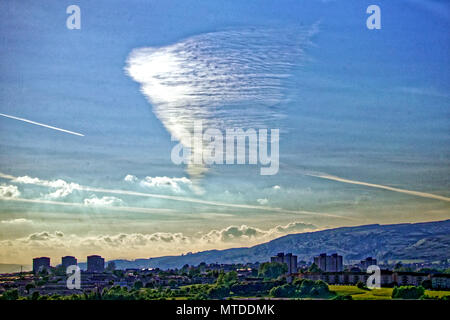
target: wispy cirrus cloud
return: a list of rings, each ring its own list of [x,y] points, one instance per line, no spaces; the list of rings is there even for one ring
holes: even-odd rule
[[[317,24],[310,27],[301,27],[294,29],[272,29],[250,28],[207,33],[194,36],[164,47],[151,47],[134,49],[127,59],[125,71],[132,79],[141,84],[141,92],[147,97],[153,108],[154,112],[171,135],[183,145],[191,147],[192,157],[202,152],[201,147],[191,141],[194,121],[201,120],[205,127],[222,129],[235,127],[248,128],[267,127],[269,123],[273,124],[283,113],[278,107],[286,99],[284,92],[293,70],[305,61],[305,49],[310,43],[310,38],[318,31]],[[188,166],[188,173],[193,177],[198,177],[207,170],[204,166],[190,162]]]

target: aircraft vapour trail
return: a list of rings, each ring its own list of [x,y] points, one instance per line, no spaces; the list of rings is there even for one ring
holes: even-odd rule
[[[296,214],[316,216],[322,216],[352,220],[352,218],[333,214],[318,212],[314,212],[302,210],[291,210],[274,207],[252,205],[228,203],[204,200],[195,198],[149,193],[139,192],[128,190],[108,189],[85,186],[78,185],[74,185],[73,189],[83,191],[104,193],[120,195],[154,198],[175,201],[199,204],[204,205],[224,207],[243,209],[267,211],[289,214]],[[41,180],[37,179],[30,179],[29,182],[24,182],[22,183],[44,186],[48,187],[48,184],[44,183]],[[16,181],[18,178],[8,174],[0,173],[0,178]]]
[[[376,184],[364,182],[342,178],[336,176],[325,174],[319,174],[305,173],[305,175],[311,176],[319,178],[331,180],[346,183],[365,186],[392,191],[402,193],[416,196],[433,199],[445,201],[449,202],[450,198],[444,196],[438,195],[422,192],[416,191],[397,188]]]
[[[190,146],[194,121],[202,121],[204,128],[263,128],[272,127],[283,115],[282,105],[286,100],[285,92],[294,69],[302,65],[306,57],[304,50],[310,43],[310,39],[317,31],[317,24],[310,27],[300,27],[293,29],[271,29],[249,28],[206,33],[194,36],[164,47],[148,47],[134,49],[127,58],[125,70],[126,74],[141,85],[141,91],[153,107],[153,111],[169,133],[184,146]],[[186,168],[191,177],[200,177],[208,169],[200,164],[195,164],[191,161]],[[194,142],[191,159],[202,152]]]
[[[173,214],[180,215],[176,210],[160,208],[149,208],[137,207],[119,206],[115,206],[87,205],[83,203],[66,202],[58,201],[47,200],[37,199],[15,198],[7,197],[0,197],[0,200],[7,201],[29,203],[34,203],[48,205],[66,206],[73,207],[80,207],[93,209],[98,208],[103,210],[124,212],[141,213],[154,214],[175,215]]]
[[[48,125],[30,120],[24,118],[16,117],[14,116],[1,113],[0,112],[0,116],[1,116],[29,123],[40,126],[55,130],[67,133],[74,135],[80,136],[84,136],[83,134],[75,132],[60,128]]]
[[[187,202],[206,205],[215,206],[236,208],[245,209],[253,209],[257,210],[270,211],[282,213],[296,214],[311,215],[318,215],[331,217],[338,218],[343,218],[342,216],[325,213],[313,212],[301,210],[290,210],[274,207],[239,204],[227,203],[212,201],[198,199],[192,198],[167,195],[145,193],[125,190],[119,190],[98,188],[86,187],[82,186],[79,190],[86,191],[116,194],[137,196],[155,198],[178,201]]]

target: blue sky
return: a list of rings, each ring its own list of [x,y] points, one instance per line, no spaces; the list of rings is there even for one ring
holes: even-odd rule
[[[6,118],[0,118],[0,192],[0,263],[26,263],[33,255],[102,254],[107,258],[134,258],[255,244],[289,233],[348,225],[439,220],[450,218],[448,201],[330,179],[329,175],[349,180],[449,197],[449,48],[449,4],[443,1],[380,1],[382,30],[367,30],[366,25],[368,1],[304,1],[46,1],[44,5],[33,1],[2,1],[0,14],[0,112],[83,133],[83,138]],[[258,166],[214,166],[200,179],[190,176],[185,167],[173,164],[169,155],[176,144],[155,105],[148,101],[158,92],[141,93],[141,85],[125,71],[131,53],[144,47],[159,51],[193,41],[192,52],[204,52],[200,64],[217,56],[228,61],[230,53],[242,52],[238,67],[252,66],[253,57],[264,62],[255,66],[273,75],[280,71],[276,62],[286,62],[290,67],[282,70],[288,77],[270,83],[280,98],[272,105],[240,99],[219,101],[219,107],[234,105],[219,117],[214,111],[208,120],[229,119],[251,126],[256,123],[253,110],[261,111],[265,126],[280,128],[280,170],[276,176],[260,176]],[[81,30],[66,29],[66,7],[76,3],[81,9]],[[260,81],[254,90],[254,98],[267,98],[268,92]],[[214,43],[216,49],[206,50],[201,46]],[[259,37],[255,43],[248,41],[248,34]],[[244,89],[249,83],[240,82],[238,86]],[[197,186],[205,191],[201,194],[195,192]],[[145,194],[168,196],[163,199]]]

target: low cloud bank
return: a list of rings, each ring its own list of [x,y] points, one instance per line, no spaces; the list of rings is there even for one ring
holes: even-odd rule
[[[217,230],[212,230],[206,233],[193,235],[186,235],[180,232],[175,233],[159,232],[149,234],[135,233],[122,233],[110,235],[84,235],[66,234],[60,231],[51,232],[47,231],[32,233],[25,237],[0,241],[0,245],[3,249],[0,254],[0,262],[26,262],[35,256],[49,256],[59,262],[61,256],[69,254],[78,256],[82,261],[86,255],[97,253],[104,256],[108,259],[121,258],[135,259],[133,258],[169,255],[178,255],[185,252],[227,248],[235,246],[252,245],[270,240],[287,234],[308,231],[316,229],[314,225],[301,222],[293,222],[286,225],[279,225],[266,230],[245,225],[231,226]],[[28,223],[25,218],[1,222],[5,225],[9,223]]]

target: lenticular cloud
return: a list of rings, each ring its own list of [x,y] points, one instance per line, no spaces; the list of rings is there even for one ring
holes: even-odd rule
[[[230,30],[197,35],[165,47],[151,47],[134,49],[129,55],[125,69],[128,75],[141,84],[141,90],[153,107],[154,112],[172,136],[184,145],[190,145],[190,136],[185,133],[192,133],[194,120],[202,120],[204,127],[212,127],[222,129],[226,127],[255,128],[273,126],[274,120],[279,119],[282,114],[282,105],[286,98],[285,93],[292,71],[303,62],[305,57],[304,50],[316,29],[313,27],[290,30],[276,30],[258,29]],[[193,176],[201,174],[206,168],[190,164],[187,171]],[[203,151],[193,149],[192,153]]]

